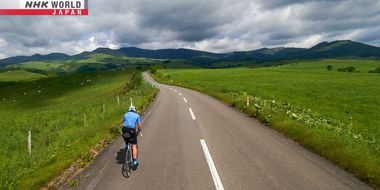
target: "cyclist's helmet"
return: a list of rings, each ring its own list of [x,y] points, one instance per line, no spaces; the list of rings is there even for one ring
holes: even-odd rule
[[[136,110],[136,109],[132,104],[129,108],[129,111],[131,111],[135,112]]]

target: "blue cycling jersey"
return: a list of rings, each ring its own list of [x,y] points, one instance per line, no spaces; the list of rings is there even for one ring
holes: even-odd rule
[[[124,116],[124,120],[123,127],[126,127],[136,129],[136,123],[140,123],[140,118],[139,114],[136,113],[131,111],[131,112],[126,113]]]

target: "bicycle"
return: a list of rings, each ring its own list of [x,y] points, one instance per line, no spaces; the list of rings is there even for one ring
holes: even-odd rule
[[[131,175],[132,169],[133,157],[131,139],[132,136],[128,133],[123,133],[122,135],[124,139],[128,142],[128,146],[126,147],[125,148],[125,162],[123,166],[123,172],[127,173],[126,174],[126,176],[128,179]],[[140,133],[139,133],[141,137],[143,136],[141,130]]]

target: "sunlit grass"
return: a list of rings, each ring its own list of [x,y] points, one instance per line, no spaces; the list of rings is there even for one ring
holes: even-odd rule
[[[42,78],[46,77],[45,75],[34,73],[29,72],[21,70],[12,70],[14,71],[9,71],[1,73],[0,74],[0,82],[9,81],[19,81],[30,80]]]
[[[15,83],[0,89],[0,131],[0,145],[0,189],[14,187],[20,189],[38,189],[58,175],[75,161],[87,154],[92,147],[103,139],[114,129],[120,127],[120,122],[130,103],[128,98],[133,98],[135,107],[140,111],[146,108],[153,99],[155,89],[146,84],[131,92],[125,91],[125,87],[130,77],[130,71],[103,71],[68,75],[44,79],[32,82]],[[27,143],[28,131],[32,131],[32,155],[28,154]],[[117,97],[119,97],[120,105],[117,105]],[[86,116],[86,125],[84,121],[84,112]],[[103,104],[106,108],[103,113]],[[91,78],[91,82],[86,81]],[[26,95],[22,95],[25,91]]]

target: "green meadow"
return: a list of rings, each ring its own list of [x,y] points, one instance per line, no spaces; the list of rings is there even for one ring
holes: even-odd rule
[[[209,94],[256,117],[264,123],[283,133],[312,150],[350,171],[375,186],[380,184],[380,122],[377,118],[380,114],[380,75],[368,73],[369,70],[373,70],[380,66],[380,61],[362,60],[322,60],[298,62],[294,65],[287,65],[280,67],[270,67],[251,69],[247,68],[219,69],[209,70],[205,69],[177,70],[160,70],[153,76],[156,80],[167,83],[173,80],[173,84],[190,88]],[[338,72],[337,68],[352,66],[363,73]],[[332,65],[333,71],[326,70],[327,65]],[[245,105],[249,96],[250,106]]]
[[[144,110],[153,100],[158,90],[144,83],[134,90],[126,90],[126,84],[130,81],[131,71],[98,71],[47,78],[29,82],[7,83],[2,84],[0,90],[0,145],[0,189],[37,189],[45,186],[73,163],[79,160],[79,168],[92,161],[90,152],[95,145],[105,139],[108,143],[112,138],[120,136],[120,123],[130,104],[129,98],[133,98],[133,102],[139,111]],[[28,151],[28,131],[31,131],[31,155]],[[119,96],[119,106],[116,100]],[[91,82],[87,82],[90,78]]]
[[[34,61],[30,61],[32,62],[27,62],[16,65],[25,68],[31,68],[45,71],[49,71],[53,69],[55,69],[64,64],[56,62],[50,62]]]
[[[322,60],[310,60],[292,61],[297,63],[297,66],[287,65],[286,65],[280,69],[291,70],[296,70],[317,71],[326,71],[327,66],[329,65],[333,66],[331,71],[336,71],[340,68],[346,68],[350,66],[353,66],[357,69],[354,71],[358,71],[362,73],[368,73],[368,71],[373,70],[380,67],[380,61],[376,60],[361,60],[339,59],[324,59]]]
[[[7,71],[0,73],[0,82],[13,81],[20,81],[29,80],[38,79],[46,77],[46,76],[41,74],[29,72],[21,70],[9,70],[11,71]]]

